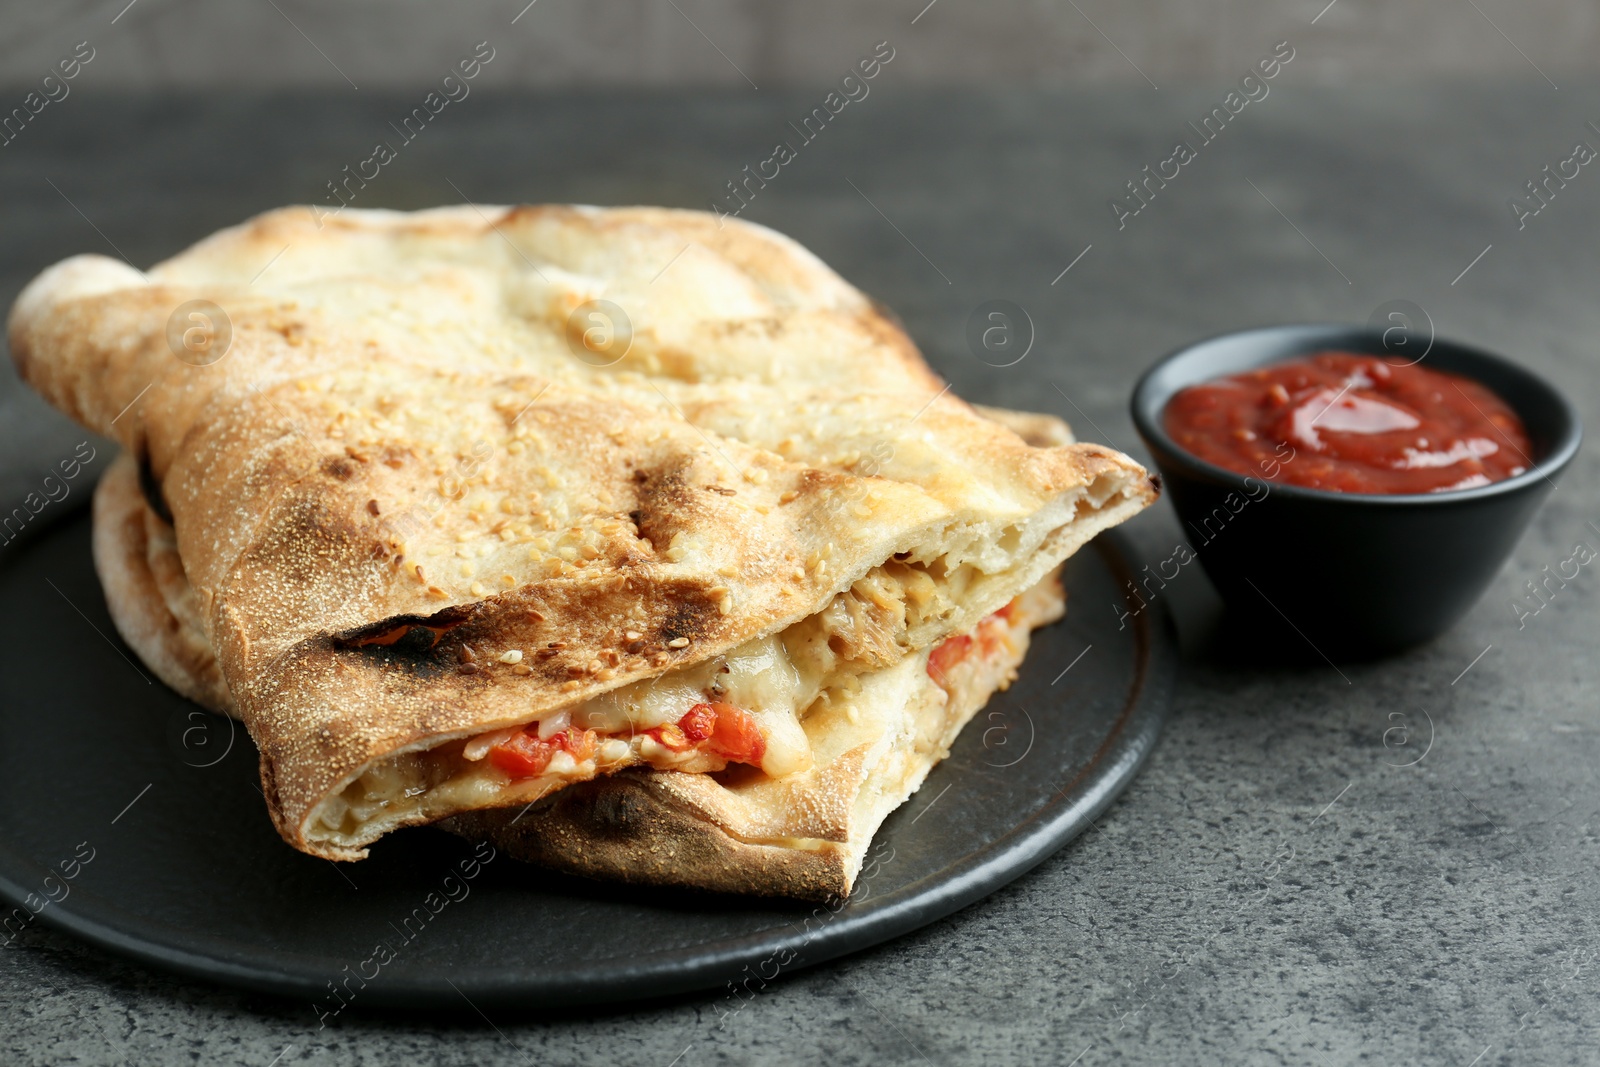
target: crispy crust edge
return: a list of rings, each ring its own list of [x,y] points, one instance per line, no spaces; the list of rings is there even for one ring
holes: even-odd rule
[[[93,496],[92,555],[113,623],[120,636],[157,677],[178,693],[215,713],[235,714],[231,693],[196,617],[183,605],[170,602],[155,574],[158,566],[183,570],[170,529],[151,509],[140,486],[138,464],[129,453],[123,453],[107,468]]]
[[[437,825],[470,840],[486,840],[521,861],[585,877],[632,884],[689,888],[747,895],[786,897],[804,900],[834,900],[847,894],[850,880],[847,849],[832,842],[811,850],[740,841],[690,805],[672,780],[679,772],[631,769],[561,790],[520,816],[508,809],[469,812],[448,818]]]

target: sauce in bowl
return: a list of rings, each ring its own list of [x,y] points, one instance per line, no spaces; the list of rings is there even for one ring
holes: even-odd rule
[[[1476,487],[1510,478],[1532,467],[1531,444],[1520,417],[1490,389],[1470,379],[1413,365],[1395,367],[1372,355],[1327,351],[1186,388],[1174,396],[1162,413],[1166,430],[1178,445],[1202,460],[1237,473],[1312,489],[1365,494],[1418,494]]]

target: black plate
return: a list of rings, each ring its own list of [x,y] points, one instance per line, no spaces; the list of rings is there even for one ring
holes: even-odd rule
[[[187,974],[307,999],[320,1014],[336,1015],[343,1003],[462,1007],[462,1001],[540,1007],[656,996],[791,970],[886,940],[953,912],[1024,873],[1082,831],[1132,779],[1156,739],[1173,687],[1176,657],[1168,619],[1157,606],[1119,620],[1127,571],[1125,541],[1105,534],[1068,563],[1069,617],[1039,633],[1018,682],[968,725],[950,757],[881,829],[855,895],[839,910],[707,895],[653,893],[553,876],[500,855],[474,868],[468,843],[426,827],[390,835],[362,863],[338,865],[292,851],[272,830],[258,786],[256,751],[242,728],[200,711],[161,685],[115,637],[90,560],[89,517],[82,513],[0,555],[0,709],[0,893],[10,905],[0,937],[25,939],[32,922],[49,923],[105,948]]]

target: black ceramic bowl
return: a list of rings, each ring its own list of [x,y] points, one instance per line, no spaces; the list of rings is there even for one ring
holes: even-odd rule
[[[1158,361],[1137,383],[1131,404],[1134,423],[1158,465],[1189,542],[1229,608],[1282,629],[1286,622],[1325,655],[1366,656],[1392,652],[1429,639],[1449,628],[1474,604],[1500,569],[1533,515],[1579,447],[1582,431],[1576,411],[1554,387],[1512,361],[1463,345],[1436,339],[1421,364],[1474,379],[1492,389],[1520,415],[1533,442],[1532,467],[1520,475],[1482,487],[1417,495],[1351,494],[1266,483],[1207,463],[1181,449],[1164,429],[1164,409],[1175,393],[1190,385],[1330,349],[1381,355],[1398,364],[1377,330],[1346,325],[1295,325],[1235,332],[1187,346]]]

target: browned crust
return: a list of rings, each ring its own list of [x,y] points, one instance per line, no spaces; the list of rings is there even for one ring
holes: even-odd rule
[[[695,888],[721,892],[825,901],[845,894],[850,878],[845,851],[832,846],[807,850],[740,841],[690,806],[673,788],[672,778],[685,776],[669,771],[629,770],[561,790],[521,815],[506,809],[466,813],[446,820],[440,826],[471,840],[487,839],[519,860],[582,876],[638,884]]]
[[[850,810],[862,776],[860,748],[837,759],[806,797],[806,832],[816,835],[808,848],[741,840],[734,832],[729,791],[709,776],[637,768],[559,791],[527,811],[501,810],[465,813],[440,824],[470,839],[490,839],[519,859],[581,876],[635,883],[810,900],[832,900],[849,894],[862,844],[851,839]],[[170,529],[155,513],[139,485],[137,463],[124,454],[108,469],[96,494],[94,540],[96,560],[118,630],[158,676],[182,694],[223,712],[228,695],[208,688],[221,681],[170,540]],[[928,724],[926,732],[938,740],[922,762],[924,774],[997,688],[1004,688],[1024,652],[1023,647],[963,692],[959,705],[946,708],[944,723]],[[1053,575],[1025,597],[1028,625],[1035,628],[1060,618],[1062,602],[1059,583]],[[176,584],[156,581],[152,559],[179,566]],[[984,416],[1005,421],[1016,413],[985,408]],[[775,821],[798,828],[791,812],[772,814]]]
[[[1054,574],[1023,596],[1021,639],[1013,651],[963,676],[946,707],[924,711],[919,718],[921,744],[911,753],[903,793],[840,832],[803,842],[777,843],[741,840],[732,830],[737,788],[727,789],[711,776],[635,769],[570,787],[520,810],[511,808],[465,813],[440,822],[441,827],[473,840],[486,839],[519,860],[582,876],[627,882],[826,902],[848,896],[868,843],[884,817],[915,791],[961,730],[998,689],[1007,688],[1026,652],[1028,630],[1061,618],[1065,598]],[[852,808],[871,771],[865,775],[840,774],[820,783],[817,798],[832,807]],[[848,763],[861,752],[854,750],[838,762]]]
[[[129,454],[123,453],[105,471],[94,495],[92,551],[109,610],[117,632],[157,677],[184,696],[215,712],[233,715],[233,700],[201,624],[193,592],[182,569],[171,528],[151,510],[139,485],[138,465]]]
[[[320,220],[304,208],[279,210],[218,234],[144,275],[104,257],[75,257],[47,271],[21,294],[9,320],[11,348],[21,375],[61,410],[142,456],[169,511],[202,628],[263,758],[263,787],[277,828],[293,846],[328,858],[359,859],[365,851],[307,838],[315,807],[377,759],[516,721],[723,651],[815,612],[872,566],[963,525],[1003,527],[1082,490],[1096,499],[1040,552],[1061,556],[1155,498],[1142,467],[1096,444],[1037,449],[939,389],[908,337],[854,289],[793,242],[760,227],[689,212],[549,206],[398,213],[350,211]],[[465,622],[441,655],[472,639],[491,650],[567,644],[535,673],[456,671],[441,657],[388,658],[348,647],[362,628],[440,612]],[[642,294],[634,347],[617,371],[592,371],[565,352],[566,314],[592,291],[560,280],[585,276]],[[457,569],[460,537],[497,552],[489,522],[442,487],[454,479],[494,493],[487,516],[513,507],[518,522],[558,536],[576,530],[582,555],[522,555],[478,579]],[[176,359],[167,339],[175,308],[194,298],[223,304],[232,324],[233,346],[222,361],[199,367]],[[892,435],[901,469],[862,470],[858,458],[873,434]],[[668,549],[678,534],[702,540],[703,551],[675,560]],[[646,635],[635,651],[618,641],[619,622]],[[536,258],[553,269],[540,283],[526,267]],[[862,444],[841,456],[841,435]]]

